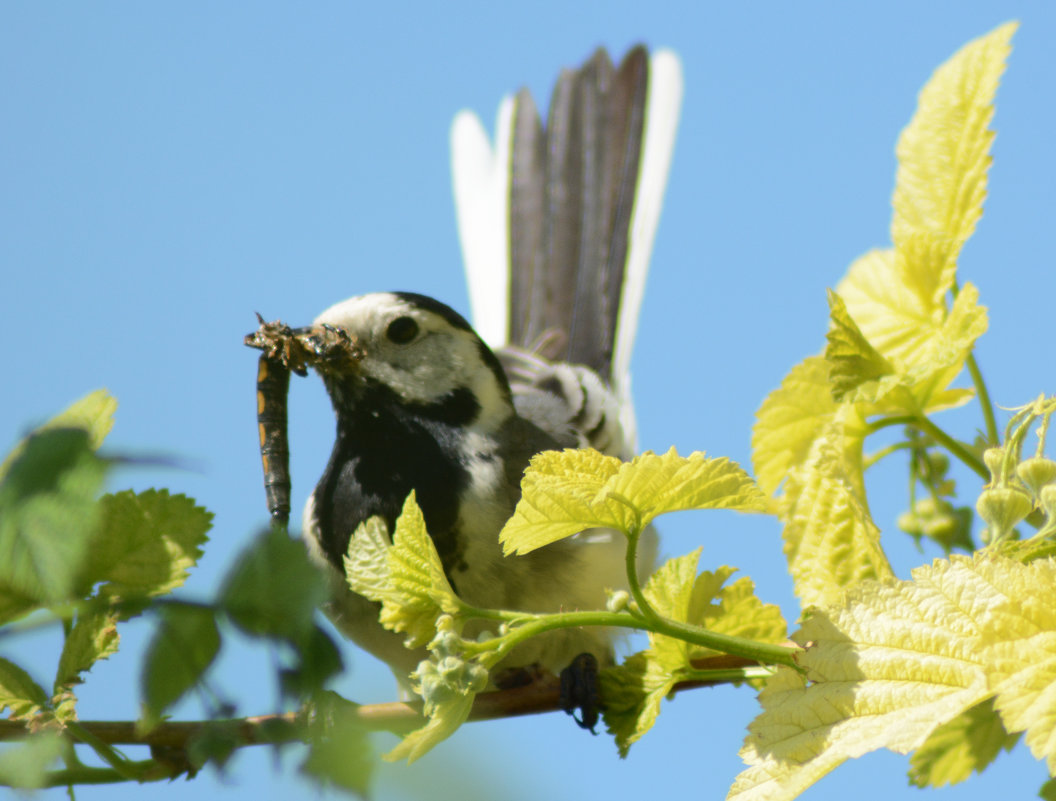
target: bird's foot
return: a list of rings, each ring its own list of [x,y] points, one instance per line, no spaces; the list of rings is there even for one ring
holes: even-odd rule
[[[597,659],[593,654],[586,652],[575,657],[570,665],[561,671],[560,703],[562,709],[572,716],[579,726],[596,734],[595,730],[602,707],[599,696],[599,668]],[[581,715],[576,716],[577,709]]]

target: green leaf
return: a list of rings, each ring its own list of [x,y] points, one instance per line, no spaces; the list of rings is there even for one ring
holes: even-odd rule
[[[77,576],[99,519],[96,497],[105,475],[106,464],[93,453],[88,432],[81,429],[51,429],[30,435],[21,452],[12,462],[0,485],[0,622],[40,606],[69,599],[74,594]]]
[[[120,639],[117,629],[118,614],[108,611],[98,611],[79,616],[66,638],[60,657],[54,687],[54,703],[59,720],[73,719],[76,700],[72,691],[73,685],[81,681],[81,674],[91,668],[98,660],[107,658],[118,650]]]
[[[309,752],[301,768],[302,772],[324,785],[332,785],[352,792],[362,797],[367,797],[374,771],[373,749],[368,737],[368,733],[357,713],[359,706],[331,693],[326,693],[325,709],[315,711],[309,731]]]
[[[282,691],[286,694],[298,698],[310,697],[323,688],[328,680],[343,670],[343,662],[337,646],[329,635],[316,624],[307,637],[297,644],[299,660],[294,666],[283,669],[280,674]]]
[[[1010,735],[1005,729],[993,705],[993,699],[988,699],[935,729],[924,743],[911,755],[909,777],[911,784],[921,787],[930,786],[939,787],[964,781],[974,772],[981,772],[1003,751],[1009,751],[1019,740],[1019,734]]]
[[[830,330],[827,335],[828,345],[825,351],[825,359],[830,364],[829,381],[834,400],[840,402],[864,384],[878,381],[895,373],[891,363],[870,344],[848,313],[844,302],[841,297],[829,289],[828,296],[830,308]]]
[[[213,610],[208,608],[177,604],[167,604],[161,608],[158,625],[148,646],[142,670],[141,689],[146,727],[151,727],[159,720],[162,712],[174,703],[196,684],[215,658],[220,648],[220,637]]]
[[[88,434],[91,448],[98,449],[113,426],[113,417],[118,402],[105,390],[96,390],[74,403],[34,431],[36,433],[52,429],[76,428],[85,430]],[[21,453],[27,440],[22,440],[9,453],[0,467],[0,481],[6,474],[12,461]]]
[[[315,565],[309,559],[303,541],[292,539],[279,529],[269,529],[261,534],[242,553],[224,581],[220,594],[219,605],[241,629],[252,635],[280,637],[295,643],[307,642],[314,634],[314,610],[328,598],[326,584]]]
[[[384,599],[379,619],[389,629],[407,634],[406,644],[408,648],[420,647],[429,643],[436,634],[436,618],[443,613],[457,613],[461,606],[445,575],[439,556],[427,532],[423,515],[412,491],[406,500],[400,516],[397,520],[392,546],[388,552],[388,567],[391,584],[391,595]]]
[[[75,402],[45,424],[44,428],[80,428],[86,430],[89,434],[92,449],[98,449],[112,428],[117,405],[117,400],[103,388],[92,392]]]
[[[25,670],[6,659],[0,657],[0,710],[10,709],[12,719],[33,718],[47,703],[48,699],[45,690],[37,684]]]
[[[125,491],[101,497],[102,520],[82,576],[87,585],[104,582],[100,590],[101,596],[122,599],[148,597],[170,592],[184,583],[190,569],[201,556],[207,532],[211,526],[212,514],[184,495],[170,495],[167,490],[151,490],[140,492]]]
[[[668,512],[693,509],[734,509],[742,511],[765,511],[766,499],[752,480],[738,465],[724,458],[709,459],[699,452],[681,458],[673,448],[661,456],[647,452],[626,463],[593,451],[546,452],[533,458],[522,483],[522,497],[499,537],[506,554],[523,554],[589,528],[612,528],[625,532],[640,531],[657,516]]]
[[[1037,795],[1045,801],[1056,801],[1056,779],[1051,779],[1043,784]]]
[[[971,234],[982,212],[990,161],[989,150],[995,134],[988,127],[994,114],[993,100],[1007,58],[1016,23],[1008,23],[966,45],[936,71],[921,92],[916,113],[900,137],[897,148],[899,167],[893,201],[892,238],[898,248],[906,237],[926,233],[951,241],[954,260],[957,252]],[[905,278],[919,296],[937,304],[953,282],[952,268],[933,272],[908,272]]]
[[[0,785],[23,789],[39,789],[45,786],[47,775],[47,769],[61,757],[67,747],[62,737],[56,734],[42,733],[20,741],[13,747],[0,751]]]

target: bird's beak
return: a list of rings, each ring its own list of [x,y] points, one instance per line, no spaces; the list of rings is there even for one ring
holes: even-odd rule
[[[305,360],[306,364],[322,373],[342,373],[357,369],[364,356],[363,350],[359,343],[343,329],[327,324],[322,324],[292,330],[294,335],[309,355]]]
[[[248,346],[263,350],[267,358],[278,361],[293,372],[303,376],[309,366],[323,373],[338,373],[356,369],[363,357],[362,348],[345,330],[326,324],[297,328],[292,328],[279,321],[267,322],[258,314],[259,328],[244,337],[244,343]]]

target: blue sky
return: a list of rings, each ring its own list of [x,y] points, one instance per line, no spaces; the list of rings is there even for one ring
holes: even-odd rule
[[[524,84],[544,103],[559,67],[581,63],[599,43],[619,55],[637,40],[678,51],[686,74],[683,116],[642,314],[634,370],[641,447],[705,451],[749,464],[752,414],[793,364],[821,348],[826,325],[825,293],[858,254],[887,243],[895,142],[928,75],[962,44],[1013,17],[1022,22],[998,100],[993,167],[986,212],[961,261],[960,276],[978,285],[991,322],[977,354],[997,403],[1009,407],[1054,390],[1051,331],[1055,285],[1050,233],[1056,213],[1053,87],[1056,83],[1056,7],[1040,2],[896,2],[877,4],[608,3],[283,4],[279,3],[4,3],[0,31],[0,316],[7,375],[0,401],[0,443],[5,447],[31,426],[97,386],[107,386],[121,401],[111,451],[177,455],[191,470],[121,470],[113,488],[163,486],[191,495],[216,513],[213,540],[185,592],[207,597],[264,518],[254,415],[255,355],[240,344],[258,312],[299,324],[348,295],[387,289],[423,291],[468,312],[450,190],[447,129],[456,110],[472,107],[490,127],[500,97]],[[488,797],[632,799],[656,791],[691,798],[721,798],[740,767],[736,753],[756,707],[749,691],[726,688],[689,692],[666,705],[655,729],[621,763],[609,738],[585,735],[559,715],[468,726],[412,769],[385,767],[376,793],[379,799]],[[793,620],[797,615],[774,521],[711,512],[662,520],[663,550],[673,556],[704,544],[703,567],[736,564]],[[196,794],[268,798],[311,797],[292,765],[262,751],[237,757],[226,773],[148,789],[158,801]],[[333,420],[322,387],[314,381],[295,381],[291,401],[295,506],[300,505],[328,458]],[[131,692],[147,627],[131,625],[121,654],[96,668],[82,694],[82,718],[135,716]],[[275,696],[268,654],[235,639],[226,646],[214,682],[248,714],[271,711]],[[884,753],[843,766],[803,798],[907,797],[906,759]],[[918,551],[892,526],[905,501],[904,466],[894,459],[871,475],[872,509],[900,574],[939,554]],[[1031,797],[1046,774],[1022,746],[983,775],[942,794],[945,799]],[[336,689],[360,702],[390,700],[394,687],[386,669],[348,648],[348,672]],[[43,636],[20,642],[16,656],[43,667],[56,641]],[[943,422],[965,439],[981,422],[971,411],[951,413]],[[138,798],[140,788],[83,788],[78,799]]]

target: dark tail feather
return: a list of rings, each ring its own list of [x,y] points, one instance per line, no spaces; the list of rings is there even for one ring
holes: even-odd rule
[[[514,116],[510,192],[510,343],[530,348],[545,336],[553,345],[543,353],[549,358],[585,364],[609,380],[628,248],[628,236],[638,176],[648,85],[649,58],[644,46],[633,48],[616,70],[602,48],[577,71],[563,71],[554,90],[545,131],[534,104],[526,91],[519,92]]]

